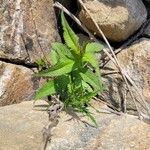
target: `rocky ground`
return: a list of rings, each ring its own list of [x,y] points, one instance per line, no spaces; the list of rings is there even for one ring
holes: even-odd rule
[[[43,146],[42,137],[42,128],[48,123],[48,117],[46,111],[38,111],[34,109],[32,101],[36,91],[43,80],[32,75],[38,70],[35,61],[41,57],[49,61],[48,56],[52,42],[61,40],[61,34],[59,18],[60,11],[58,9],[54,10],[53,6],[54,2],[53,0],[44,0],[38,1],[22,0],[10,1],[4,0],[0,2],[0,150],[35,150],[39,149]],[[124,82],[115,65],[110,60],[106,65],[101,67],[103,80],[107,88],[100,97],[106,102],[115,107],[121,114],[119,116],[113,113],[111,109],[106,106],[96,102],[94,105],[99,112],[93,110],[100,127],[96,128],[80,120],[75,116],[70,120],[71,116],[62,112],[58,126],[53,131],[51,142],[47,145],[47,150],[131,150],[150,150],[150,127],[148,123],[141,121],[137,119],[137,111],[134,103]],[[95,34],[97,40],[104,43],[102,38],[93,22],[91,16],[104,33],[116,53],[119,49],[119,53],[116,55],[122,67],[135,83],[138,89],[146,101],[148,108],[150,108],[150,18],[150,0],[84,0],[83,3],[89,13],[84,9],[78,0],[55,0],[62,3],[68,9],[78,17],[84,25],[88,28],[90,32]],[[141,97],[137,94],[135,89],[131,85],[131,90],[139,101],[137,105],[142,117],[148,119],[148,114],[146,105],[141,101]],[[90,40],[78,25],[68,17],[71,26],[78,34],[82,40]],[[123,102],[126,98],[127,114],[121,113],[124,109]],[[36,109],[46,109],[46,105],[43,101],[41,106],[36,107]],[[103,59],[100,54],[99,58],[101,63]],[[83,121],[86,118],[81,117]],[[107,48],[106,44],[103,45]]]
[[[91,121],[84,117],[80,116],[79,118],[74,114],[67,114],[66,112],[62,112],[60,116],[59,123],[56,128],[53,128],[52,133],[51,143],[49,143],[46,150],[109,150],[149,150],[150,144],[150,126],[146,123],[137,119],[138,118],[133,116],[124,114],[118,115],[111,112],[112,110],[107,107],[107,106],[100,103],[95,103],[94,107],[97,111],[92,109],[92,111],[97,120],[99,127],[97,128],[93,127]],[[0,107],[0,150],[38,150],[42,149],[43,145],[42,136],[42,132],[43,126],[46,126],[48,122],[47,117],[47,113],[43,110],[46,110],[47,105],[43,102],[37,103],[33,109],[33,102],[23,102],[20,104],[15,104],[10,106]]]

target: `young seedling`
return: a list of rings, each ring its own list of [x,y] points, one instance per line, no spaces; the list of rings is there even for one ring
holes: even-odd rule
[[[103,46],[95,42],[91,42],[80,45],[79,42],[79,38],[73,31],[67,22],[64,16],[63,11],[61,14],[61,20],[63,28],[63,35],[65,44],[61,43],[57,43],[57,42],[52,44],[51,55],[50,54],[52,66],[45,70],[39,72],[36,76],[52,78],[37,91],[35,99],[37,100],[47,96],[59,95],[60,101],[64,103],[64,109],[70,107],[75,111],[81,112],[87,116],[93,121],[95,125],[97,125],[96,121],[90,112],[89,113],[88,107],[92,98],[102,91],[103,89],[99,67],[98,61],[95,56],[95,53],[100,52]]]

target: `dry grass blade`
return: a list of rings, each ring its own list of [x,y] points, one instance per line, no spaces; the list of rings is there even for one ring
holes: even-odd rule
[[[134,82],[134,81],[125,74],[124,73],[124,72],[121,67],[120,64],[117,59],[116,56],[113,51],[109,43],[104,34],[99,27],[96,22],[92,19],[96,26],[99,30],[99,31],[102,35],[112,54],[112,55],[105,49],[103,49],[103,50],[112,62],[114,63],[121,73],[123,78],[124,79],[128,89],[129,89],[131,96],[136,106],[139,116],[140,118],[140,111],[136,103],[136,101],[132,92],[129,85],[128,81],[130,81],[130,82],[136,90],[138,89],[134,87],[136,86]],[[88,29],[82,24],[78,18],[77,18],[64,7],[59,3],[57,2],[53,5],[56,7],[62,10],[67,14],[81,27],[82,27],[83,30],[88,34],[90,38],[97,42],[98,42],[98,41]],[[139,90],[137,91],[141,98],[144,102],[145,105],[146,103],[146,108],[146,109],[150,117],[150,111],[149,107],[147,107],[148,106],[142,95],[141,95]],[[78,0],[83,7],[87,12],[90,16],[90,14],[84,5],[84,3],[80,0]],[[139,103],[141,103],[140,100]],[[112,56],[113,54],[113,58]]]

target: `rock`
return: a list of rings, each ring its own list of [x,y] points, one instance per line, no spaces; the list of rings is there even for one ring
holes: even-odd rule
[[[0,107],[0,150],[41,150],[42,138],[42,130],[44,126],[47,122],[47,113],[44,111],[34,111],[33,108],[33,101],[27,101],[29,102],[24,102],[20,104],[16,104],[3,107]]]
[[[43,57],[43,51],[45,54],[49,53],[51,43],[57,40],[58,36],[57,30],[56,27],[56,21],[55,14],[53,8],[53,1],[51,0],[40,1],[34,0],[36,1],[23,0],[9,1],[5,0],[0,2],[0,50],[1,50],[0,54],[0,58],[3,58],[15,61],[22,61],[28,63],[34,63],[37,58],[42,57]]]
[[[38,83],[39,85],[38,79],[35,77],[33,77],[33,71],[25,67],[2,62],[0,60],[0,106],[9,105],[9,104],[18,103],[22,101],[29,100],[33,99],[34,93],[35,95],[35,91],[38,87]]]
[[[149,150],[150,144],[150,135],[148,134],[150,131],[150,126],[143,122],[130,115],[124,115],[118,116],[109,112],[110,110],[106,106],[96,102],[94,106],[98,111],[91,109],[92,113],[93,112],[99,126],[100,127],[96,128],[91,125],[91,121],[84,117],[80,117],[79,121],[77,116],[73,116],[72,112],[70,115],[63,112],[61,113],[57,127],[53,128],[52,133],[51,142],[47,146],[46,150],[109,150],[115,150],[119,149],[122,150],[126,149],[135,150],[141,150],[139,149]],[[1,107],[0,110],[0,149],[3,150],[7,149],[14,150],[40,150],[42,145],[42,128],[47,124],[48,118],[46,111],[38,111],[32,109],[33,105],[31,101],[27,102],[22,102],[21,104],[17,104],[9,106]],[[40,103],[39,106],[34,108],[40,110],[40,106],[44,110],[46,107],[45,103]],[[85,122],[81,122],[81,120]]]
[[[99,27],[101,28],[105,35],[109,40],[115,41],[117,42],[125,40],[132,34],[143,24],[146,19],[147,15],[147,12],[145,7],[141,0],[121,0],[123,1],[117,0],[100,0],[102,1],[96,0],[87,0],[83,3],[89,11],[94,20],[98,23]],[[92,32],[96,32],[96,34],[100,36],[100,35],[97,30],[90,17],[87,13],[82,7],[79,13],[79,17],[83,24],[87,26],[87,28],[91,30]]]
[[[149,109],[150,107],[150,58],[150,39],[146,38],[142,38],[137,41],[130,46],[125,49],[122,50],[117,56],[118,59],[122,67],[135,83],[149,105]],[[118,74],[116,68],[112,62],[109,62],[103,71],[104,77],[103,75],[104,83],[105,83],[107,88],[105,92],[103,94],[106,100],[109,100],[113,105],[117,106],[122,105],[123,100],[125,95],[126,95],[127,103],[127,109],[130,110],[134,110],[136,109],[132,99],[131,98],[130,93],[125,90],[126,88],[124,81],[122,79],[121,75]],[[135,90],[133,90],[134,94],[137,99],[141,101],[141,97],[137,94]],[[144,108],[140,105],[139,104],[139,108],[142,112]],[[141,103],[145,106],[143,102]],[[133,89],[133,87],[130,88]]]
[[[150,23],[146,28],[144,34],[145,35],[149,37],[150,37]]]

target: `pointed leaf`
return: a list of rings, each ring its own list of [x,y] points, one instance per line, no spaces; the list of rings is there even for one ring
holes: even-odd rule
[[[51,64],[54,65],[58,63],[60,57],[59,57],[58,53],[54,50],[52,49],[50,54],[51,60]]]
[[[63,34],[66,45],[73,50],[74,50],[74,52],[78,54],[79,52],[80,54],[79,47],[79,38],[78,37],[73,31],[67,22],[67,19],[66,21],[63,11],[61,14],[61,20],[64,32],[64,34]]]
[[[93,43],[89,43],[86,45],[85,52],[94,53],[95,52],[99,52],[103,49],[103,45],[100,44],[95,42],[91,42]]]
[[[91,64],[95,69],[98,67],[99,67],[98,61],[97,60],[93,53],[85,53],[83,56],[82,60],[83,62],[87,62]]]
[[[98,78],[92,71],[88,70],[86,72],[82,73],[80,73],[81,76],[83,80],[89,84],[93,87],[95,91],[100,91],[101,89],[101,85]]]
[[[45,76],[49,77],[53,77],[63,75],[68,73],[72,71],[74,66],[74,61],[70,60],[67,60],[69,61],[58,63],[60,64],[57,64],[49,69],[43,71],[37,74],[34,75],[36,76],[40,76],[43,77],[41,76],[45,77],[43,76],[47,77]]]
[[[40,99],[49,95],[55,94],[56,92],[54,84],[54,81],[51,80],[46,83],[39,89],[38,90],[35,97],[36,101],[38,99]]]
[[[86,116],[90,118],[93,123],[94,123],[97,128],[98,126],[98,125],[95,118],[94,117],[91,112],[87,109],[85,109],[84,114],[85,112]]]
[[[71,54],[70,49],[67,49],[69,48],[65,45],[61,43],[56,42],[52,44],[52,51],[55,51],[57,53],[58,57],[58,61],[66,61],[67,58],[73,59],[73,55]]]
[[[100,78],[100,72],[99,65],[98,61],[93,53],[85,53],[82,59],[83,62],[87,62],[93,66],[95,70],[97,76]]]
[[[82,84],[83,88],[89,92],[93,92],[93,90],[90,85],[83,80],[82,79]]]

